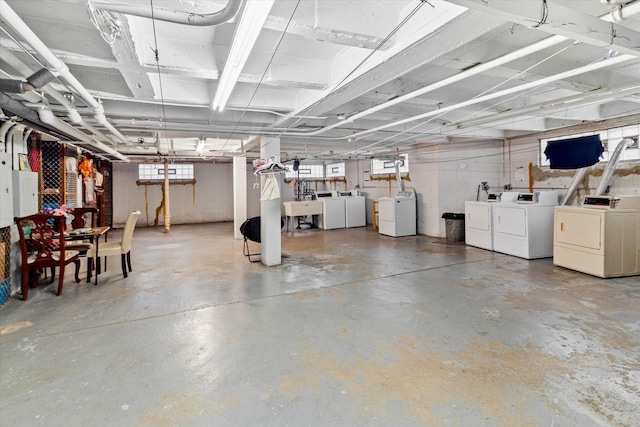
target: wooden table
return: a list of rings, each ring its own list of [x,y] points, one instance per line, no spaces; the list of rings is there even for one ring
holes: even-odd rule
[[[73,231],[65,233],[65,240],[69,241],[80,240],[90,240],[92,244],[95,244],[95,251],[96,255],[94,259],[96,268],[95,285],[97,285],[101,267],[99,253],[99,245],[100,237],[104,235],[106,240],[106,236],[111,227],[108,226],[102,226],[98,227],[92,227],[90,232],[83,232],[75,234]],[[91,279],[91,263],[88,263],[87,270],[87,283],[90,283]]]

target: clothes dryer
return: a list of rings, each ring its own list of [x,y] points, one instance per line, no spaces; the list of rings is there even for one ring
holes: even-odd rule
[[[319,224],[319,228],[327,230],[332,229],[345,228],[345,205],[344,198],[338,197],[322,197],[317,200],[321,200],[323,204],[322,213],[318,218]]]
[[[341,198],[345,201],[345,224],[346,228],[357,227],[361,227],[366,226],[366,219],[365,196],[346,196]]]
[[[474,246],[484,249],[493,250],[493,207],[497,202],[483,202],[465,201],[465,242],[467,245]]]
[[[380,234],[396,237],[414,235],[416,234],[416,201],[415,196],[411,195],[400,195],[393,197],[383,197],[378,199],[378,203],[379,225],[378,229]]]
[[[640,196],[634,196],[617,201],[610,196],[596,196],[586,198],[582,206],[559,206],[554,209],[554,241],[553,264],[603,278],[640,275]]]

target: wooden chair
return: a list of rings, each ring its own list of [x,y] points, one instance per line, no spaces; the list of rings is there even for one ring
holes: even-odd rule
[[[74,217],[71,223],[73,228],[73,229],[90,228],[97,227],[99,218],[98,219],[99,210],[94,207],[81,207],[79,208],[73,208],[72,214]]]
[[[105,257],[117,255],[121,256],[122,271],[124,278],[128,277],[127,271],[132,272],[130,253],[132,244],[132,238],[138,217],[141,215],[140,211],[133,211],[128,215],[123,232],[123,236],[121,241],[114,242],[110,241],[99,244],[98,253],[96,253],[96,247],[92,246],[87,252],[87,256],[89,261],[89,265],[87,269],[87,281],[90,281],[91,274],[93,267],[93,259],[97,257]]]
[[[37,285],[37,271],[41,269],[52,268],[52,277],[55,272],[55,267],[59,267],[58,287],[56,295],[61,295],[64,280],[65,266],[72,262],[76,264],[75,269],[76,281],[79,281],[78,273],[80,265],[78,257],[79,252],[74,250],[67,250],[64,233],[65,229],[65,221],[59,216],[47,214],[36,214],[24,217],[14,217],[19,232],[22,261],[22,299],[27,301],[29,287]],[[30,228],[30,234],[25,236],[25,230]]]

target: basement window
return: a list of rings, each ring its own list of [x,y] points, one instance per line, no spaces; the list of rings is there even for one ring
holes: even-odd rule
[[[293,167],[289,167],[289,171],[286,172],[285,177],[287,179],[324,179],[324,165],[299,165],[298,171],[294,171]]]
[[[139,180],[164,180],[165,165],[160,163],[154,163],[150,164],[139,164]],[[194,180],[194,164],[168,164],[168,170],[169,180]]]
[[[345,163],[344,162],[340,163],[329,164],[325,166],[325,177],[328,178],[340,178],[345,177]]]
[[[372,159],[372,175],[377,175],[396,174],[395,162],[398,160],[376,159]],[[408,173],[409,171],[408,154],[404,154],[400,156],[402,163],[399,169],[400,173]]]
[[[640,150],[639,146],[640,124],[608,129],[600,131],[587,132],[579,134],[569,135],[558,138],[540,139],[539,162],[540,166],[550,166],[550,162],[544,153],[548,142],[585,136],[599,135],[604,149],[602,156],[599,163],[607,162],[620,141],[625,138],[630,138],[635,142],[630,146],[628,146],[622,154],[620,160],[624,161],[635,160],[640,160]]]

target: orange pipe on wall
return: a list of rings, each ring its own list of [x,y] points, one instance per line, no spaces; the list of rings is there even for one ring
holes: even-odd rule
[[[533,163],[531,162],[529,162],[529,192],[532,193],[533,193],[534,184],[533,175]]]

